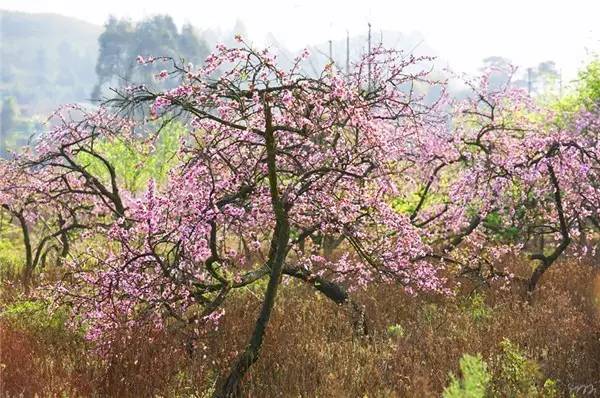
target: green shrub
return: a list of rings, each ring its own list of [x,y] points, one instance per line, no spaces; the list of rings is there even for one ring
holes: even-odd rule
[[[421,317],[424,323],[428,324],[428,325],[432,326],[438,322],[443,315],[439,307],[434,303],[426,303],[421,308]]]
[[[12,303],[8,304],[0,314],[0,318],[5,320],[15,327],[26,331],[44,336],[52,334],[60,335],[66,333],[66,326],[67,316],[66,311],[59,308],[55,308],[49,309],[48,304],[39,300],[20,300]]]
[[[443,398],[484,398],[487,394],[491,377],[486,364],[480,354],[473,356],[468,354],[464,354],[459,361],[460,370],[462,375],[462,379],[458,379],[452,374],[450,374],[451,381],[449,386],[444,389]]]
[[[395,324],[387,327],[387,334],[391,337],[396,338],[400,338],[405,337],[406,333],[404,328],[399,324]]]
[[[475,293],[467,297],[462,307],[465,312],[476,322],[484,321],[488,319],[492,316],[492,312],[489,306],[485,302],[485,296],[479,293]]]
[[[24,249],[21,243],[16,239],[11,237],[11,238],[0,237],[0,280],[8,280],[16,278],[20,274],[24,261]],[[0,227],[0,231],[2,231],[2,235],[10,235],[18,233],[13,225],[8,224],[4,224],[4,219]]]
[[[545,379],[536,361],[528,359],[518,346],[507,339],[503,339],[500,344],[501,348],[501,353],[496,359],[494,364],[497,372],[494,378],[494,396],[501,397],[526,397],[530,398],[541,397],[553,397],[557,396],[557,392],[556,383],[550,379]]]
[[[129,190],[135,192],[143,191],[151,179],[160,184],[166,181],[169,170],[174,166],[180,143],[180,139],[185,129],[180,123],[169,123],[162,128],[161,133],[154,142],[132,142],[119,138],[106,139],[96,142],[95,149],[113,165],[122,185]],[[104,181],[109,181],[109,174],[104,163],[90,155],[82,153],[79,156],[79,161],[86,165],[89,172]]]
[[[531,398],[553,398],[558,396],[558,390],[556,381],[549,379],[545,379],[536,362],[526,357],[519,347],[508,339],[504,339],[500,344],[501,352],[491,362],[492,366],[489,372],[487,364],[480,355],[474,356],[467,354],[463,355],[460,360],[461,379],[457,379],[454,375],[450,375],[450,383],[443,393],[443,398],[478,398],[491,397],[504,398],[508,397]]]

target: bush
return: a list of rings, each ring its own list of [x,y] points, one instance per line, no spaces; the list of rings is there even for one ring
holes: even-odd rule
[[[557,383],[553,380],[544,378],[536,361],[528,359],[518,346],[507,339],[503,339],[500,345],[501,351],[492,361],[492,371],[488,371],[488,366],[479,353],[476,357],[465,353],[461,358],[459,367],[462,375],[462,379],[457,379],[454,375],[450,374],[451,381],[444,391],[443,398],[476,398],[493,397],[502,398],[507,397],[550,398],[558,396]]]
[[[405,329],[403,328],[401,324],[396,324],[388,326],[387,331],[388,335],[393,338],[400,338],[405,337],[406,333]]]
[[[450,375],[451,381],[449,386],[444,391],[443,398],[482,398],[486,397],[491,377],[487,368],[487,365],[479,353],[477,356],[466,354],[460,360],[460,368],[462,375],[462,379],[457,379],[454,375]]]
[[[492,315],[491,309],[486,305],[485,300],[485,296],[480,293],[474,293],[467,298],[464,303],[463,308],[472,319],[477,322],[488,320]]]
[[[23,247],[19,243],[17,239],[9,239],[0,237],[0,278],[4,281],[13,280],[17,279],[21,271],[24,260],[23,255],[24,251]],[[11,225],[4,225],[0,224],[0,231],[5,232],[2,234],[18,234],[18,231]],[[0,218],[5,215],[0,214]]]
[[[501,397],[546,397],[550,398],[557,396],[556,384],[553,380],[544,378],[537,362],[529,359],[525,355],[518,346],[507,339],[503,339],[500,344],[501,352],[496,359],[497,375],[494,379],[494,396]]]
[[[42,331],[47,332],[53,330],[62,331],[64,327],[66,319],[66,315],[64,311],[50,311],[46,303],[41,301],[31,300],[17,301],[7,306],[0,314],[0,316],[8,321],[13,325],[25,330],[34,331]]]

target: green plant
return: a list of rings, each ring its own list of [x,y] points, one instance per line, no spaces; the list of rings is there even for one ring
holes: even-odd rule
[[[501,348],[501,353],[496,360],[496,365],[498,373],[494,380],[494,395],[498,397],[553,397],[557,395],[556,382],[550,379],[545,379],[540,370],[539,365],[535,361],[528,359],[518,346],[507,339],[503,339],[500,344]]]
[[[458,379],[452,374],[450,374],[450,385],[444,389],[443,398],[482,398],[486,396],[491,378],[486,363],[479,354],[475,356],[464,353],[459,362],[459,366],[463,378]]]
[[[477,322],[483,321],[488,319],[492,316],[492,312],[485,302],[485,295],[478,293],[474,293],[468,297],[463,305],[463,310],[467,312],[472,319]]]
[[[396,338],[400,338],[405,337],[406,333],[406,332],[402,325],[398,324],[394,324],[387,327],[387,334],[391,337]]]
[[[31,332],[43,335],[53,331],[60,335],[66,331],[65,324],[67,318],[65,310],[54,308],[49,308],[47,303],[37,300],[19,300],[7,305],[4,310],[0,313],[0,319],[6,320],[14,327]]]
[[[180,139],[184,132],[184,127],[177,123],[170,123],[161,128],[161,133],[154,142],[144,141],[131,141],[120,138],[105,139],[96,143],[96,150],[112,164],[124,187],[132,192],[138,192],[144,189],[151,178],[160,184],[165,182],[169,171],[174,166],[180,143]],[[87,165],[89,171],[107,182],[109,178],[108,170],[100,160],[89,154],[80,154],[80,160]]]
[[[552,106],[557,112],[557,122],[564,126],[568,121],[576,112],[582,108],[590,110],[596,107],[600,104],[600,59],[595,59],[579,71],[577,82],[573,90],[572,90],[555,102]]]
[[[434,303],[427,303],[422,306],[421,311],[421,315],[424,322],[430,325],[436,323],[441,316],[440,308]]]
[[[15,239],[2,237],[0,240],[0,278],[5,280],[10,279],[10,276],[18,275],[24,262],[23,253],[24,251],[22,245]],[[15,229],[12,225],[2,225],[0,228],[7,232]]]

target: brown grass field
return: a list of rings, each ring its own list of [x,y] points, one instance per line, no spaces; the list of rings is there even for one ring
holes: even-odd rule
[[[451,298],[429,297],[409,297],[395,286],[374,286],[365,291],[353,292],[355,299],[366,306],[369,337],[359,337],[353,332],[348,313],[308,287],[288,282],[280,294],[260,357],[243,382],[244,396],[252,397],[438,397],[448,384],[450,371],[459,375],[458,363],[462,355],[480,353],[496,378],[501,370],[501,340],[510,339],[535,367],[536,384],[548,378],[556,381],[559,396],[600,396],[600,269],[588,264],[569,260],[556,264],[545,276],[532,302],[525,301],[519,289],[505,290],[496,287],[480,288],[474,296],[472,283],[464,283],[461,294]],[[251,291],[228,301],[224,318],[216,330],[211,330],[198,342],[193,354],[185,348],[187,339],[181,332],[173,331],[158,334],[148,330],[124,331],[102,360],[78,335],[71,334],[62,327],[37,327],[26,319],[0,318],[0,374],[2,397],[200,397],[209,395],[220,374],[225,372],[247,339],[260,303],[259,297]],[[1,305],[8,306],[17,297],[5,287]]]

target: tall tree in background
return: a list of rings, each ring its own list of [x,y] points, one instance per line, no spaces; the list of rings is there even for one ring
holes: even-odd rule
[[[555,62],[551,60],[540,62],[537,66],[528,68],[517,68],[510,59],[499,56],[489,56],[482,60],[482,67],[479,69],[482,74],[487,74],[489,81],[489,89],[494,90],[498,90],[507,85],[511,85],[525,89],[532,95],[554,93],[558,94],[560,90],[560,84],[561,75]]]
[[[99,51],[98,60],[96,66],[96,73],[98,77],[98,82],[92,94],[92,98],[97,98],[103,85],[111,81],[115,76],[128,78],[123,72],[127,70],[127,63],[129,43],[132,41],[133,29],[131,22],[127,20],[120,20],[111,16],[106,24],[105,30],[99,38]]]
[[[176,26],[170,16],[164,15],[162,16],[156,16],[150,19],[144,20],[137,24],[133,37],[134,41],[132,50],[134,53],[131,61],[134,61],[136,55],[167,56],[175,56],[178,50],[177,45],[177,41],[179,34]]]
[[[201,62],[208,54],[207,45],[197,37],[191,25],[185,25],[180,32],[170,16],[166,15],[159,15],[134,24],[129,20],[112,17],[108,20],[104,30],[99,39],[100,49],[96,69],[98,81],[92,94],[93,100],[101,97],[104,89],[110,86],[120,87],[129,82],[143,83],[151,85],[155,83],[153,76],[159,71],[152,65],[142,70],[134,68],[136,57],[140,55],[145,56],[164,56],[196,63]]]
[[[207,44],[197,36],[192,25],[186,23],[182,28],[181,33],[178,37],[177,45],[180,52],[187,55],[186,59],[194,64],[201,64],[209,51]]]
[[[7,143],[6,143],[8,135],[14,128],[16,118],[18,114],[18,110],[16,102],[13,97],[8,97],[4,99],[2,104],[2,108],[0,116],[0,156],[5,156],[7,152]]]

